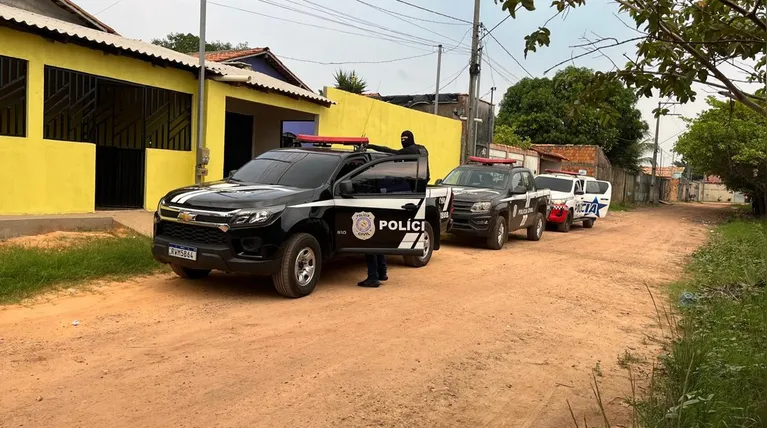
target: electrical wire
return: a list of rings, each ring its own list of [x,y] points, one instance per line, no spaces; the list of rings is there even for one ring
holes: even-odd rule
[[[438,21],[430,20],[409,15],[401,13],[388,9],[378,6],[368,4],[370,6],[382,11],[386,11],[392,14],[411,19],[423,22],[445,25],[471,25],[471,23],[457,22],[452,22]],[[368,3],[363,2],[358,0],[361,3],[366,4]]]
[[[509,51],[504,45],[500,43],[496,37],[491,33],[487,33],[517,64],[520,68],[526,72],[531,78],[535,78]]]
[[[386,60],[364,61],[356,61],[334,62],[327,62],[312,60],[303,59],[286,56],[282,55],[277,55],[281,59],[286,59],[301,62],[323,65],[339,65],[362,64],[380,64],[389,63],[431,56],[435,54],[434,52],[406,57],[390,59]]]
[[[369,34],[360,33],[308,23],[288,19],[266,14],[234,6],[223,4],[208,0],[208,3],[216,6],[264,17],[314,28],[362,37],[392,42],[402,46],[423,51],[426,50],[421,46],[431,46],[430,44],[420,43],[405,39],[392,36],[376,36]],[[411,45],[416,43],[419,47],[413,46]],[[366,31],[373,32],[366,29],[364,30]]]
[[[472,28],[469,28],[464,34],[458,43],[453,47],[443,51],[443,54],[450,52],[456,49],[463,44],[463,42],[468,34],[471,32]]]
[[[95,16],[96,16],[110,9],[124,1],[125,0],[118,0],[101,10],[93,14]]]
[[[421,10],[450,19],[469,24],[472,24],[472,22],[459,18],[441,13],[433,10],[416,5],[403,0],[394,0],[407,5],[415,8]]]
[[[499,63],[489,56],[485,55],[482,60],[492,69],[495,65],[494,71],[500,75],[505,80],[511,85],[515,84],[511,81],[513,80],[517,81],[520,80],[516,75],[508,70]]]
[[[455,75],[451,80],[440,87],[440,92],[445,88],[457,80],[469,66],[468,63],[466,66],[457,73]]]

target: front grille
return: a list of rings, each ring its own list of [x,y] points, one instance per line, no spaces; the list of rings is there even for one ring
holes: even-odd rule
[[[223,217],[210,214],[200,213],[196,215],[195,220],[199,222],[218,223],[228,223],[229,217]],[[185,211],[183,210],[177,211],[161,208],[160,211],[161,216],[171,218],[177,218],[180,213]],[[194,213],[194,211],[190,211],[190,212]]]
[[[454,201],[453,205],[454,207],[454,211],[457,212],[470,212],[471,207],[473,206],[474,202],[458,201]]]
[[[173,239],[189,243],[216,245],[225,245],[227,242],[226,236],[224,232],[216,228],[162,221],[158,226],[158,235],[168,239]]]

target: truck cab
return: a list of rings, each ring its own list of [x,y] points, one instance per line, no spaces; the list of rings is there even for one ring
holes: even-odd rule
[[[545,187],[551,189],[552,209],[547,219],[550,225],[555,225],[560,232],[569,232],[572,224],[580,222],[584,228],[592,228],[597,220],[607,216],[610,204],[612,187],[610,182],[601,180],[575,172],[554,170],[546,170],[545,174],[538,175],[535,179],[536,183],[539,187]]]
[[[302,297],[311,293],[319,280],[323,263],[339,253],[365,253],[403,256],[407,265],[421,267],[429,263],[433,251],[440,249],[440,234],[446,232],[450,221],[450,188],[428,186],[426,182],[426,155],[390,155],[366,151],[367,138],[341,138],[298,135],[296,143],[310,147],[294,147],[271,150],[250,161],[225,180],[173,190],[162,198],[155,214],[153,254],[157,261],[168,264],[177,275],[187,278],[203,278],[213,270],[271,276],[278,292],[287,297]]]
[[[454,209],[451,233],[460,238],[483,238],[488,248],[498,250],[504,246],[508,239],[508,235],[515,230],[526,229],[528,239],[535,241],[540,239],[544,230],[549,207],[549,190],[537,188],[532,173],[529,169],[515,165],[516,159],[490,159],[470,156],[468,164],[457,167],[436,183],[452,187]]]

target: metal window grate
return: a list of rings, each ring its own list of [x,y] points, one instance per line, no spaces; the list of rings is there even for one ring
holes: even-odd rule
[[[26,137],[26,104],[27,82],[27,61],[4,56],[0,56],[0,135],[19,137]]]

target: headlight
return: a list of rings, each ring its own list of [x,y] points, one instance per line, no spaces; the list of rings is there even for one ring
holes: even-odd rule
[[[232,225],[257,225],[266,223],[272,218],[284,210],[286,206],[283,205],[260,209],[250,210],[242,210],[236,215],[232,221]]]
[[[160,208],[164,203],[165,202],[164,198],[160,198],[162,199],[158,202],[157,209],[156,211],[159,213],[160,212]]]
[[[490,210],[491,206],[491,202],[484,201],[482,202],[475,202],[471,208],[471,212],[486,212]]]

